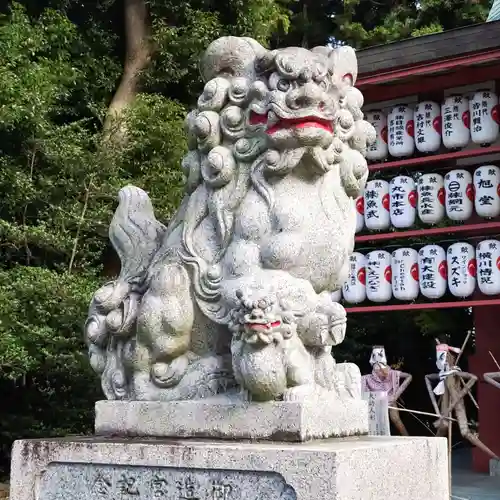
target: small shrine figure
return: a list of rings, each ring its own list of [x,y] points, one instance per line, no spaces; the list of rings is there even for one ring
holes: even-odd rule
[[[475,375],[461,370],[456,364],[456,356],[462,350],[442,343],[436,339],[436,363],[439,373],[429,374],[425,376],[426,385],[434,410],[441,417],[434,424],[437,430],[436,436],[443,437],[447,435],[453,412],[458,424],[462,437],[482,450],[491,457],[498,458],[478,437],[476,433],[470,430],[467,417],[464,398],[470,391],[478,379]],[[431,381],[439,381],[433,390]],[[439,406],[436,396],[441,396],[441,401]],[[461,379],[466,382],[462,388]]]
[[[372,368],[372,373],[367,375],[362,376],[362,392],[387,392],[388,404],[394,408],[389,408],[389,418],[401,435],[405,436],[409,435],[402,421],[398,410],[395,408],[398,404],[398,400],[411,382],[413,377],[409,374],[398,370],[393,369],[388,365],[384,346],[373,346],[370,361]]]

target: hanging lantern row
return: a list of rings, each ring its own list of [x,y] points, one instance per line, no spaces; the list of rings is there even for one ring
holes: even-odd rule
[[[390,253],[384,250],[374,250],[365,255],[355,251],[350,257],[348,278],[340,290],[333,293],[333,300],[340,301],[342,297],[346,303],[359,304],[367,300],[377,303],[387,302],[393,298],[403,301],[413,301],[420,295],[432,300],[442,299],[448,289],[453,296],[460,298],[471,297],[477,286],[482,293],[489,296],[500,294],[500,241],[491,239],[480,242],[475,249],[469,242],[457,242],[450,245],[446,252],[441,246],[432,244],[425,246],[418,251],[411,248],[400,248]]]
[[[500,112],[498,96],[492,90],[478,90],[469,98],[465,95],[454,94],[446,98],[441,107],[437,102],[429,101],[420,102],[413,108],[405,104],[395,105],[387,116],[380,110],[366,112],[366,120],[373,125],[377,133],[376,140],[368,149],[366,157],[372,161],[385,161],[389,155],[395,158],[411,157],[416,150],[421,153],[436,153],[443,143],[445,148],[453,150],[465,148],[470,141],[481,146],[487,146],[495,142],[499,135]]]
[[[446,216],[453,221],[466,221],[473,215],[474,208],[478,216],[485,218],[493,218],[500,215],[500,168],[493,165],[485,165],[476,169],[472,175],[468,170],[459,169],[450,171],[444,177],[436,173],[421,174],[416,183],[410,176],[397,176],[389,181],[381,180],[372,180],[367,182],[363,196],[356,199],[356,234],[364,228],[376,231],[387,230],[391,225],[398,229],[408,228],[414,225],[417,216],[425,224],[437,224]]]

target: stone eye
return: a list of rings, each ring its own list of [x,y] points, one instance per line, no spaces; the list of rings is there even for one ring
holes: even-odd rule
[[[351,73],[346,73],[342,78],[343,83],[344,83],[351,86],[353,85],[353,77]]]
[[[284,79],[280,79],[277,83],[277,89],[283,92],[286,92],[290,87],[290,83],[288,80]]]
[[[268,304],[266,300],[265,299],[261,299],[257,301],[254,306],[256,307],[254,308],[258,308],[264,311],[267,308]]]
[[[322,80],[317,83],[317,84],[321,89],[326,90],[327,90],[328,86],[328,82],[326,80]]]

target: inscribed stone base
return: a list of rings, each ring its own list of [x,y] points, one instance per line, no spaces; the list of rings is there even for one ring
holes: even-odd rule
[[[189,401],[169,402],[127,401],[101,401],[96,403],[95,431],[97,435],[136,437],[186,437],[228,439],[252,439],[300,442],[312,439],[363,435],[368,433],[368,403],[360,399],[332,400],[321,401],[248,403],[241,402],[233,403],[225,401]]]
[[[205,500],[449,500],[447,450],[446,438],[366,437],[311,441],[307,443],[263,442],[258,443],[207,440],[157,439],[121,439],[91,437],[17,441],[13,448],[11,484],[11,500],[106,500],[110,499],[133,500],[195,498]]]

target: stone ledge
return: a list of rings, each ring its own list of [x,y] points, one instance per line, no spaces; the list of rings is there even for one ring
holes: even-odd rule
[[[188,401],[171,402],[125,401],[101,401],[96,403],[95,433],[102,436],[153,437],[164,437],[267,440],[298,442],[335,437],[358,436],[368,434],[368,410],[366,401],[350,399],[307,402],[272,402],[264,403]]]
[[[306,443],[288,443],[264,442],[259,443],[170,439],[153,439],[149,440],[94,437],[15,441],[12,454],[11,500],[60,500],[66,498],[81,500],[99,497],[94,490],[99,477],[107,478],[110,494],[105,498],[121,498],[119,490],[121,478],[124,474],[143,492],[139,499],[153,498],[144,493],[152,473],[165,478],[180,474],[209,478],[217,475],[234,486],[233,495],[228,499],[254,500],[330,500],[449,500],[447,445],[445,438],[427,437],[367,437],[310,441]],[[270,488],[269,494],[257,496],[259,485],[248,487],[247,482],[235,483],[235,475],[243,472],[254,476],[256,482],[263,482],[263,475],[278,474],[284,479],[279,483],[289,485],[284,496],[275,494],[277,488]],[[210,491],[196,490],[200,498],[210,498]],[[67,476],[68,468],[73,469],[73,473]]]

